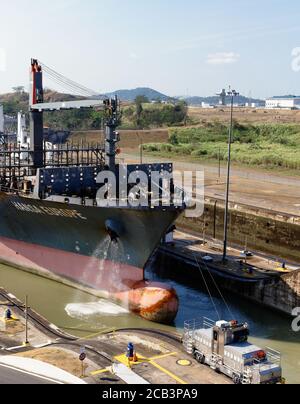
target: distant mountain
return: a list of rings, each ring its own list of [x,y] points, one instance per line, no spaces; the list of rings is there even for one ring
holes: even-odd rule
[[[159,100],[163,101],[182,100],[186,101],[188,105],[201,105],[203,101],[206,104],[218,105],[221,98],[217,96],[205,97],[198,96],[190,97],[171,97],[153,89],[141,87],[142,88],[119,90],[106,94],[107,97],[112,97],[117,95],[121,101],[133,102],[137,96],[145,96],[151,101]],[[6,113],[11,113],[21,110],[26,111],[28,108],[28,94],[24,92],[16,92],[12,93],[0,95],[0,103],[3,103],[6,111]],[[82,98],[74,95],[60,93],[49,89],[46,89],[44,94],[45,102],[54,102],[83,99]],[[249,98],[245,97],[241,95],[235,98],[235,103],[244,104],[249,102]],[[251,98],[250,101],[261,105],[265,105],[265,101]],[[230,104],[230,97],[227,98],[227,103]]]
[[[105,94],[109,97],[117,95],[121,101],[128,101],[132,102],[139,96],[143,96],[147,97],[150,101],[160,100],[162,101],[166,101],[170,100],[170,97],[155,90],[150,88],[145,88],[141,87],[143,88],[138,88],[130,90],[127,89],[123,90],[118,90],[114,92]]]
[[[117,95],[121,101],[126,101],[133,102],[137,96],[145,96],[151,101],[159,100],[164,101],[168,101],[176,99],[180,99],[186,101],[190,105],[201,105],[203,101],[205,103],[214,105],[218,105],[221,98],[217,96],[205,97],[198,96],[190,97],[171,97],[161,93],[153,89],[149,88],[137,88],[135,89],[117,90],[117,91],[105,94],[109,97]],[[249,102],[249,98],[241,95],[235,98],[235,103],[244,104]],[[253,103],[257,103],[260,105],[264,105],[264,101],[259,99],[255,99],[251,98],[250,101]],[[228,96],[227,102],[229,105],[230,99]]]
[[[218,96],[204,97],[195,96],[193,97],[183,98],[188,104],[189,105],[201,105],[203,101],[204,103],[214,105],[218,105],[220,101],[220,97]],[[250,101],[251,103],[256,103],[260,105],[264,105],[265,101],[264,100],[256,99],[251,98],[250,100],[248,99],[250,98],[241,95],[235,98],[235,103],[241,104],[245,104],[249,102]],[[230,103],[230,99],[228,96],[226,100],[228,104]]]

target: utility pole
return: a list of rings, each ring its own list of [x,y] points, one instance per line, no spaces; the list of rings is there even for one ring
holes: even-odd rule
[[[234,98],[238,96],[240,94],[236,91],[231,89],[231,86],[228,93],[226,94],[231,97],[231,103],[230,126],[229,130],[228,149],[228,155],[227,178],[226,192],[225,207],[224,230],[224,240],[223,259],[223,263],[226,263],[227,259],[228,232],[228,227],[229,205],[229,199],[230,185],[231,163],[231,149],[233,133],[233,114],[234,102]]]

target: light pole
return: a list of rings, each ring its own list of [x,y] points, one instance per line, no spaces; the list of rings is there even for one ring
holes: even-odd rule
[[[228,149],[228,156],[227,177],[226,194],[225,207],[224,230],[224,242],[223,259],[223,263],[225,263],[227,259],[227,255],[228,233],[228,227],[229,205],[229,200],[230,184],[231,162],[231,149],[233,133],[233,116],[234,98],[238,96],[239,96],[239,94],[236,90],[232,90],[230,86],[229,88],[229,92],[226,94],[231,97],[231,101],[230,124],[229,132]]]

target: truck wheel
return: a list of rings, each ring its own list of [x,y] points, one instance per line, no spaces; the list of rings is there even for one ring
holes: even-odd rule
[[[201,361],[202,355],[197,351],[195,351],[194,356],[196,360],[200,363]]]
[[[241,380],[239,376],[238,375],[234,375],[233,377],[233,381],[235,385],[240,385],[241,384]]]
[[[197,361],[201,364],[204,364],[205,362],[205,356],[199,352],[197,351],[195,351],[194,356]]]

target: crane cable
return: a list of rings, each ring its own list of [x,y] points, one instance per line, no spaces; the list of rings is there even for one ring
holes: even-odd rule
[[[51,74],[56,77],[64,83],[68,84],[85,92],[91,95],[96,95],[98,94],[94,91],[82,85],[81,85],[57,72],[43,63],[41,61],[41,65],[44,70],[49,74]]]
[[[55,76],[50,75],[45,72],[47,78],[57,83],[60,87],[73,91],[74,93],[83,95],[90,98],[91,94],[74,86],[60,80]]]
[[[63,84],[59,81],[53,77],[49,76],[50,77],[47,77],[50,81],[58,85],[60,89],[64,91],[65,92],[71,92],[75,95],[86,97],[87,95],[87,94],[80,92],[76,89],[74,88]]]
[[[50,80],[55,82],[61,87],[70,91],[70,90],[78,94],[91,97],[91,93],[81,89],[78,87],[74,85],[62,80],[58,77],[54,75],[46,70],[44,70],[45,74]]]
[[[40,64],[43,69],[43,70],[50,79],[50,80],[54,81],[58,84],[64,89],[68,88],[69,90],[76,91],[78,94],[86,96],[100,96],[97,92],[75,82],[75,81],[71,80],[59,73],[54,70],[45,64],[41,62],[40,63]]]
[[[200,265],[198,261],[198,259],[195,253],[193,252],[194,257],[198,266],[203,280],[207,290],[212,303],[219,320],[221,320],[220,314],[219,313],[217,307],[210,290],[207,282],[201,269]]]
[[[212,273],[207,264],[204,260],[202,256],[200,254],[201,259],[205,266],[216,288],[219,294],[227,309],[227,310],[233,320],[235,318],[232,311],[229,306],[217,283]]]

